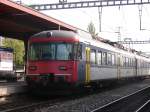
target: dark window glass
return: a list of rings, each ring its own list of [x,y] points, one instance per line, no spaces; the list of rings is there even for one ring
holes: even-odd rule
[[[91,50],[90,59],[92,64],[96,64],[96,50]]]
[[[115,56],[116,55],[112,54],[112,65],[113,65],[117,64],[115,62]]]
[[[102,65],[106,65],[107,63],[107,54],[108,53],[104,52],[102,54]]]
[[[100,65],[101,65],[102,61],[101,63],[102,59],[102,53],[99,51],[97,54],[97,64]]]
[[[106,64],[111,65],[112,65],[112,56],[109,52],[107,55],[107,59],[108,63]]]
[[[126,58],[126,67],[130,66],[129,65],[129,58]]]
[[[79,44],[77,48],[77,59],[82,59],[82,45]],[[76,50],[75,49],[75,51],[76,51]]]
[[[72,45],[71,44],[61,43],[59,44],[57,44],[57,49],[56,56],[56,60],[69,60],[73,57],[72,52]]]
[[[29,52],[29,59],[32,60],[71,60],[75,58],[76,56],[74,49],[74,44],[66,43],[34,43],[30,45]]]

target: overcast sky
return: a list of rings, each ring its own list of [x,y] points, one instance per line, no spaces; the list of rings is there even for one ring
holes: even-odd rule
[[[132,38],[132,40],[150,40],[150,8],[149,4],[147,5],[143,5],[142,8],[142,29],[146,29],[144,30],[140,31],[139,11],[139,6],[136,5],[132,6],[121,6],[120,9],[117,5],[117,7],[104,7],[102,10],[102,22],[101,24],[102,32],[99,32],[99,23],[98,8],[94,8],[74,9],[55,10],[47,11],[41,11],[44,13],[55,18],[72,25],[76,27],[80,28],[84,30],[88,30],[87,29],[88,24],[92,21],[94,24],[96,28],[96,32],[103,38],[105,38],[113,41],[117,41],[118,39],[118,32],[120,27],[121,36],[121,40],[124,40],[124,38]],[[60,1],[58,0],[22,0],[22,2],[28,5],[34,4],[47,3],[57,3]],[[134,45],[133,48],[140,50],[144,52],[150,52],[150,44],[145,44],[143,45]],[[86,0],[67,0],[69,2],[84,1]],[[13,0],[16,1],[18,0]]]

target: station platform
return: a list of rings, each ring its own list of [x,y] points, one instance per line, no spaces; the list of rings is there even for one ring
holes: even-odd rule
[[[26,92],[27,88],[26,87],[26,83],[24,81],[20,81],[18,82],[8,82],[10,83],[4,82],[0,82],[0,97],[12,95],[10,94],[17,94]]]

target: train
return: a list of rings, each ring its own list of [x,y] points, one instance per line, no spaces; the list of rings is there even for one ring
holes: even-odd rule
[[[26,80],[29,88],[36,88],[43,87],[54,88],[54,89],[78,87],[91,85],[92,86],[98,85],[104,82],[108,83],[111,81],[115,81],[125,79],[132,79],[149,77],[150,73],[150,59],[146,56],[139,54],[138,52],[131,49],[126,49],[119,44],[107,41],[101,40],[85,31],[81,30],[76,31],[54,30],[50,30],[48,31],[43,31],[39,33],[35,34],[29,38],[28,45],[28,52],[26,67]]]
[[[1,46],[0,49],[0,80],[15,81],[16,81],[17,77],[16,79],[16,75],[13,68],[14,68],[13,59],[13,49],[8,47],[5,47]]]

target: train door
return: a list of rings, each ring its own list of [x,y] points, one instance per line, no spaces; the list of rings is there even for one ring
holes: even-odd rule
[[[117,79],[120,79],[121,77],[121,56],[122,55],[118,54],[117,59]]]
[[[85,77],[86,81],[84,82],[89,83],[90,81],[90,71],[91,73],[90,68],[90,48],[88,47],[87,46],[85,50],[86,52],[86,79]]]

